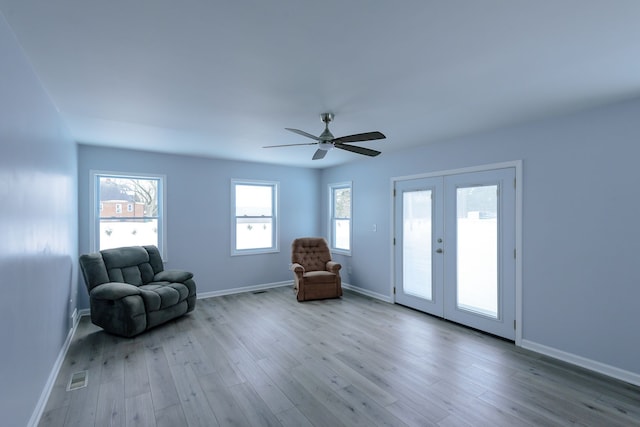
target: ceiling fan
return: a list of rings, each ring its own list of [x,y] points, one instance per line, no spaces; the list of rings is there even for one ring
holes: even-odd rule
[[[316,160],[324,158],[327,152],[335,147],[344,150],[373,157],[380,154],[382,152],[366,148],[350,145],[350,143],[382,139],[387,137],[379,131],[362,133],[335,138],[329,130],[329,124],[335,116],[331,113],[323,113],[320,118],[325,124],[325,130],[318,136],[313,135],[298,129],[288,128],[284,128],[287,130],[315,140],[317,142],[265,146],[264,148],[270,148],[290,146],[319,145],[312,159]]]

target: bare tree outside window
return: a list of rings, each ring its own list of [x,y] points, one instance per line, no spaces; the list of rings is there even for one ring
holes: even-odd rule
[[[138,179],[127,179],[123,180],[121,184],[128,194],[132,194],[137,202],[144,203],[144,212],[145,216],[151,216],[153,217],[158,216],[158,180]]]
[[[335,190],[334,196],[335,198],[335,216],[339,218],[350,218],[351,214],[351,188],[340,188]]]

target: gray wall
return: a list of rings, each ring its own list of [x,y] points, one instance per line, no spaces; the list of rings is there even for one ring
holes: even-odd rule
[[[77,196],[76,146],[67,133],[54,106],[31,68],[4,19],[0,13],[0,206],[0,286],[2,293],[0,300],[0,404],[1,424],[7,426],[22,426],[27,424],[35,409],[72,325],[71,316],[75,307],[77,242]]]
[[[390,182],[392,177],[446,170],[523,159],[523,174],[523,342],[544,346],[640,375],[640,310],[640,274],[638,268],[640,256],[640,194],[638,168],[640,153],[640,99],[615,105],[492,132],[484,133],[378,157],[324,170],[321,184],[324,189],[330,183],[353,179],[354,205],[354,237],[352,257],[337,257],[345,264],[352,266],[352,274],[346,279],[350,284],[389,297],[392,252],[390,241],[391,214],[390,203]],[[387,144],[393,144],[393,135],[388,135]],[[373,223],[377,224],[377,232],[372,231]]]
[[[160,174],[166,175],[167,213],[167,268],[177,268],[193,271],[200,294],[294,280],[289,270],[291,241],[297,236],[316,235],[320,232],[320,197],[318,184],[320,172],[316,170],[174,155],[80,145],[78,155],[80,223],[79,246],[81,254],[89,251],[89,215],[92,204],[89,195],[90,170]],[[231,224],[230,191],[232,178],[279,181],[279,196],[280,252],[260,255],[231,256],[230,228]],[[88,309],[88,296],[82,280],[79,307]]]

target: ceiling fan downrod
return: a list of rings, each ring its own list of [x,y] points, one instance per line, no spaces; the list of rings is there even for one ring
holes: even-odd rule
[[[332,141],[335,139],[333,135],[329,129],[329,123],[333,120],[334,116],[333,113],[322,113],[321,118],[322,122],[325,123],[325,130],[319,136],[320,141],[317,147],[321,150],[327,151],[331,150],[334,146]]]

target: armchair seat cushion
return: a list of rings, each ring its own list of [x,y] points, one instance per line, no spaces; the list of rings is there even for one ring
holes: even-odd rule
[[[336,274],[326,271],[311,271],[304,274],[303,277],[307,284],[332,283],[336,283]]]
[[[80,263],[90,299],[92,322],[110,333],[127,337],[134,336],[148,329],[189,312],[195,308],[196,296],[196,286],[191,272],[176,270],[164,270],[164,264],[156,246],[134,246],[106,250],[80,256]]]

